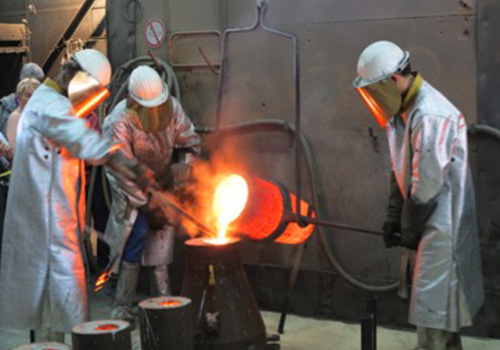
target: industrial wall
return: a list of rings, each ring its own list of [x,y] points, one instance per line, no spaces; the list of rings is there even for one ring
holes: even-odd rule
[[[382,39],[394,41],[412,53],[413,66],[432,84],[443,92],[464,112],[468,123],[478,123],[477,100],[483,90],[478,83],[478,42],[493,41],[492,23],[500,13],[493,1],[439,1],[363,0],[341,1],[315,0],[270,0],[267,25],[297,34],[301,41],[301,57],[302,125],[316,157],[322,200],[327,219],[380,229],[384,219],[390,170],[388,150],[384,132],[372,119],[351,85],[360,51],[371,42]],[[219,77],[207,65],[200,53],[200,48],[213,65],[220,63],[220,37],[210,31],[252,25],[256,19],[254,0],[192,0],[142,1],[136,17],[124,27],[120,17],[127,1],[108,1],[108,30],[111,37],[109,51],[113,62],[122,63],[135,54],[144,55],[149,49],[165,60],[170,57],[181,83],[183,104],[189,115],[200,125],[213,126]],[[266,118],[275,118],[293,122],[294,110],[292,43],[259,30],[248,34],[234,34],[229,38],[227,86],[223,101],[223,124]],[[315,235],[307,244],[291,308],[293,312],[305,315],[357,321],[363,309],[364,298],[371,293],[357,290],[344,282],[328,263]],[[476,177],[480,212],[487,301],[470,334],[499,337],[498,316],[499,312],[498,229],[493,205],[498,206],[494,189],[493,154],[484,151],[480,160],[476,154],[486,147],[496,147],[491,139],[479,142],[471,138],[471,150]],[[362,281],[377,285],[385,285],[397,280],[399,264],[399,249],[386,250],[380,238],[341,230],[329,230],[329,247],[351,274]],[[228,160],[243,161],[251,174],[283,182],[294,190],[293,143],[287,134],[262,133],[231,139],[224,144]],[[281,309],[296,248],[265,243],[246,243],[244,258],[261,306],[275,310]],[[392,292],[379,295],[380,323],[393,326],[406,326],[407,305]],[[147,45],[145,32],[148,21],[156,18],[164,22],[168,38],[178,32],[202,32],[189,36],[177,36],[155,49]],[[499,63],[489,56],[488,43],[483,43],[482,54],[490,69]],[[500,124],[491,107],[488,122]],[[307,178],[302,186],[309,198]],[[489,82],[487,74],[481,78]],[[490,20],[485,22],[483,12]]]
[[[26,20],[31,31],[30,39],[31,53],[29,60],[37,63],[42,66],[63,33],[84,1],[84,0],[11,0],[0,0],[0,22],[9,23],[21,23]],[[91,36],[105,16],[105,0],[96,0],[92,8],[77,29],[73,37],[85,40]],[[102,51],[106,52],[106,45],[104,41],[98,41],[97,48]],[[57,70],[58,64],[55,64],[55,69],[48,73],[53,73]]]

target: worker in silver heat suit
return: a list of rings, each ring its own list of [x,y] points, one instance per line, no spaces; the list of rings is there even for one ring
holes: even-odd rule
[[[70,332],[73,326],[88,320],[88,314],[85,270],[80,247],[80,236],[84,229],[85,188],[83,159],[98,163],[106,162],[116,168],[124,179],[134,179],[132,163],[122,156],[113,141],[86,127],[86,121],[77,117],[82,117],[107,96],[105,86],[110,82],[111,68],[106,56],[95,50],[83,50],[74,54],[70,60],[64,64],[55,79],[48,79],[36,90],[23,110],[15,160],[12,170],[6,215],[0,267],[0,328],[35,329],[37,341],[55,340],[63,341],[65,332]]]
[[[474,192],[468,161],[467,126],[463,115],[456,107],[417,73],[411,70],[409,54],[392,42],[380,41],[367,46],[359,58],[354,86],[378,122],[387,132],[393,171],[388,217],[384,225],[385,239],[387,247],[400,245],[406,248],[404,256],[415,256],[409,315],[409,322],[417,327],[419,338],[419,349],[434,350],[462,349],[460,337],[460,328],[472,325],[473,319],[484,301],[484,294]]]
[[[185,113],[180,103],[169,93],[168,88],[157,72],[148,66],[138,66],[131,74],[128,87],[129,91],[128,97],[118,104],[104,122],[103,131],[125,145],[122,149],[128,158],[135,159],[152,170],[162,190],[172,190],[172,186],[179,187],[188,179],[190,170],[189,162],[199,151],[200,138],[195,132],[193,124]],[[110,271],[120,273],[111,317],[127,320],[133,323],[132,303],[136,288],[141,264],[154,267],[151,278],[155,295],[168,295],[170,292],[167,266],[172,262],[174,237],[173,217],[167,218],[154,201],[132,182],[122,183],[116,181],[113,169],[107,169],[113,197],[112,205],[105,236],[111,250],[110,262],[114,263]],[[171,161],[174,151],[184,152],[181,162],[173,165]]]

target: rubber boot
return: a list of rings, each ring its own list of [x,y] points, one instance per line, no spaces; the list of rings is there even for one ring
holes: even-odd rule
[[[130,322],[131,326],[134,327],[135,323],[134,315],[132,311],[132,305],[137,287],[140,269],[140,264],[129,263],[124,261],[122,261],[116,290],[114,303],[111,312],[111,318]]]
[[[152,295],[157,296],[171,296],[170,285],[168,270],[168,266],[159,266],[155,266],[151,271],[150,278],[151,287],[151,291]]]

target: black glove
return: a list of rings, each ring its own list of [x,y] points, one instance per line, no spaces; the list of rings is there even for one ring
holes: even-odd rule
[[[393,221],[387,220],[384,224],[382,228],[385,234],[384,235],[384,242],[387,248],[396,247],[401,245],[401,223],[398,221]]]
[[[431,200],[426,203],[419,203],[408,195],[403,206],[401,232],[402,235],[401,240],[401,245],[409,249],[417,250],[420,241],[427,222],[437,206],[437,200],[435,199]]]

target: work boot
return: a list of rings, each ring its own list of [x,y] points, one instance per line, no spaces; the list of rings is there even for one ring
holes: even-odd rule
[[[140,264],[129,263],[124,261],[122,261],[116,290],[114,303],[111,312],[111,318],[122,320],[129,322],[133,328],[135,324],[134,314],[132,310],[132,304],[137,287],[140,268]]]
[[[156,266],[151,269],[150,280],[151,291],[152,295],[157,296],[171,296],[170,285],[168,270],[168,266],[163,266],[159,265],[161,266]]]

